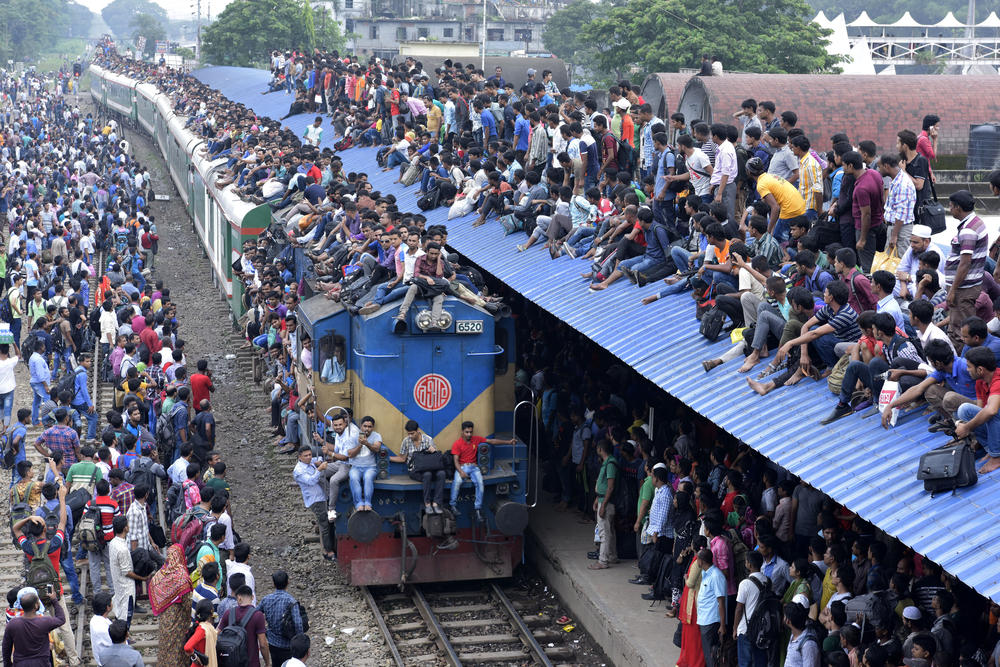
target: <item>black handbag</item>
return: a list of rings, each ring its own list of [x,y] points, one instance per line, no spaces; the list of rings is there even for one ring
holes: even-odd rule
[[[698,332],[707,339],[713,342],[717,339],[721,332],[726,318],[726,315],[714,305],[708,312],[703,315]]]
[[[407,460],[407,470],[410,475],[420,475],[426,472],[432,473],[444,470],[444,466],[441,453],[437,452],[423,451],[414,451],[409,456]]]
[[[971,486],[977,483],[978,479],[974,454],[967,440],[961,440],[930,451],[921,456],[916,478],[923,481],[925,490],[931,492],[932,496],[939,491],[951,489],[953,496],[958,488]]]
[[[938,200],[936,189],[933,182],[928,180],[931,189],[932,199],[926,200],[919,211],[919,220],[915,221],[930,227],[932,234],[940,233],[946,231],[946,226],[947,212],[945,208]]]
[[[414,278],[414,282],[418,287],[419,296],[423,298],[432,298],[444,294],[447,290],[450,284],[449,280],[442,278],[432,278],[433,283],[427,283],[423,276]]]

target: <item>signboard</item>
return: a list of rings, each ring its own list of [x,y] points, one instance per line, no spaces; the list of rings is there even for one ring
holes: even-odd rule
[[[168,42],[159,40],[156,43],[156,53],[161,54],[166,54],[168,51]]]
[[[136,47],[140,53],[144,51],[146,39],[144,36],[140,36],[136,41]]]
[[[449,404],[452,393],[452,388],[450,383],[444,376],[432,373],[422,376],[416,383],[414,387],[414,399],[418,406],[424,410],[430,412],[441,410]]]

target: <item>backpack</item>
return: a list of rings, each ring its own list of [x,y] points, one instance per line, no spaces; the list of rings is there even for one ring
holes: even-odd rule
[[[30,331],[29,333],[21,345],[21,349],[29,353],[22,354],[22,358],[26,366],[30,364],[30,356],[34,353],[36,344],[42,340],[35,331]]]
[[[154,476],[152,472],[153,461],[149,459],[144,463],[141,458],[135,458],[131,463],[125,474],[125,480],[134,486],[141,484],[145,484],[152,494],[155,489]]]
[[[292,603],[287,606],[282,616],[280,626],[281,635],[286,639],[290,640],[297,634],[294,621],[293,610],[296,606],[298,609],[302,626],[301,632],[305,633],[309,631],[308,615],[303,605],[298,601],[293,599]]]
[[[75,387],[77,374],[82,371],[86,375],[86,371],[82,366],[78,366],[74,372],[66,374],[56,385],[57,395],[62,393],[64,391],[70,391],[73,395],[73,399],[75,399]]]
[[[625,140],[617,139],[617,159],[620,172],[621,171],[633,172],[635,168],[635,151],[631,145]]]
[[[103,308],[94,307],[91,311],[89,318],[88,325],[90,330],[99,336],[101,331],[100,319]]]
[[[198,540],[184,548],[185,560],[187,569],[189,573],[193,573],[197,568],[198,553],[202,547],[208,544],[208,542],[204,540]]]
[[[937,492],[950,490],[954,496],[958,488],[975,485],[978,480],[974,454],[967,439],[929,451],[921,455],[916,478],[923,481],[925,490],[931,492],[932,496]]]
[[[730,541],[733,554],[733,575],[735,583],[738,584],[746,579],[750,573],[746,562],[746,558],[749,552],[738,531],[734,528],[730,527],[726,532],[726,536]]]
[[[0,468],[7,470],[12,470],[15,465],[15,460],[19,451],[19,447],[15,445],[15,432],[19,424],[15,423],[7,430],[0,434]],[[26,429],[22,428],[26,434]]]
[[[747,180],[747,175],[745,166],[747,161],[754,155],[747,149],[741,145],[743,144],[737,144],[735,150],[737,161],[737,175],[735,181],[737,184]]]
[[[440,195],[440,188],[435,188],[421,197],[417,202],[418,208],[423,211],[428,211],[438,207]]]
[[[78,522],[85,508],[92,498],[92,494],[91,487],[96,481],[97,468],[95,467],[90,477],[90,481],[86,485],[75,488],[67,494],[66,503],[69,512],[71,512],[75,522]]]
[[[35,483],[34,481],[29,481],[23,496],[19,495],[15,486],[12,493],[14,502],[11,508],[10,522],[11,528],[11,534],[14,539],[14,545],[18,546],[19,543],[13,530],[13,526],[20,521],[30,517],[34,512],[28,502]]]
[[[50,540],[54,538],[58,529],[60,515],[58,507],[52,508],[45,508],[43,503],[44,516],[43,516],[46,528],[46,539]]]
[[[721,333],[726,317],[725,313],[717,307],[713,306],[709,311],[702,316],[699,328],[699,333],[708,340],[713,342],[718,338]]]
[[[172,523],[170,534],[172,542],[180,544],[184,549],[203,538],[205,522],[206,517],[212,518],[212,514],[198,515],[191,510],[187,510]]]
[[[165,507],[167,514],[166,519],[172,525],[178,518],[184,514],[186,510],[182,485],[172,483],[167,490],[167,495]]]
[[[758,600],[753,612],[748,620],[748,637],[752,645],[760,649],[768,650],[775,646],[783,628],[783,616],[781,599],[774,592],[770,580],[765,578],[766,583],[761,583],[758,579],[751,576],[747,578],[760,590]]]
[[[845,608],[849,618],[853,619],[859,614],[863,614],[863,620],[861,626],[862,638],[869,636],[873,637],[875,628],[880,627],[885,627],[890,618],[895,612],[895,608],[899,598],[893,591],[878,591],[855,597],[845,601]]]
[[[175,410],[179,408],[175,407],[167,414],[161,413],[157,418],[155,435],[157,443],[161,450],[173,450],[175,443],[175,434],[172,419]]]
[[[720,639],[719,643],[715,644],[712,649],[712,654],[714,667],[738,667],[738,661],[737,642],[733,640],[730,634],[728,634]]]
[[[139,576],[148,576],[152,574],[157,570],[156,565],[149,554],[149,550],[142,548],[137,548],[131,552],[132,566],[135,573]]]
[[[60,586],[59,577],[48,555],[50,542],[47,538],[43,545],[39,546],[35,540],[31,540],[33,555],[25,577],[26,586],[35,588],[40,599],[44,602],[50,602],[49,587],[54,593]]]
[[[75,540],[86,551],[94,553],[100,553],[104,548],[105,544],[103,526],[101,518],[101,511],[98,505],[92,505],[87,509],[79,523],[76,527],[74,532]]]
[[[10,302],[11,291],[17,291],[17,287],[11,287],[6,293],[4,299],[0,303],[0,321],[11,323],[13,319],[13,311]]]
[[[115,251],[119,253],[124,253],[128,248],[129,235],[127,230],[122,229],[114,232]]]
[[[228,625],[217,634],[216,647],[218,667],[249,667],[249,657],[246,627],[252,615],[257,611],[252,605],[246,612],[241,622],[236,625],[235,618],[235,607],[229,609]]]

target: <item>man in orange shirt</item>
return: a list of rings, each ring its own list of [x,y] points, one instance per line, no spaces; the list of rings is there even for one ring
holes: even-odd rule
[[[197,373],[192,374],[190,379],[192,398],[192,403],[195,407],[196,412],[200,412],[201,400],[208,400],[210,393],[214,392],[215,388],[212,379],[212,373],[208,368],[208,363],[206,359],[202,359],[197,362]]]
[[[481,510],[484,492],[484,485],[483,476],[478,464],[478,455],[479,445],[485,443],[492,445],[516,445],[516,439],[505,440],[489,439],[474,435],[474,423],[466,420],[462,425],[462,437],[452,444],[451,453],[455,461],[456,475],[452,482],[450,508],[453,515],[458,516],[457,503],[461,487],[465,480],[471,479],[475,487],[475,512],[477,521],[483,522],[484,518]]]

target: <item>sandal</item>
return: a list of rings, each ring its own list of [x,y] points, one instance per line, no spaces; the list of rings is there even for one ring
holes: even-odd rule
[[[604,565],[600,563],[596,563],[591,565],[587,568],[590,570],[604,570],[609,569],[609,565]]]
[[[557,625],[566,625],[572,623],[572,619],[569,617],[565,615],[563,615],[556,621]]]

